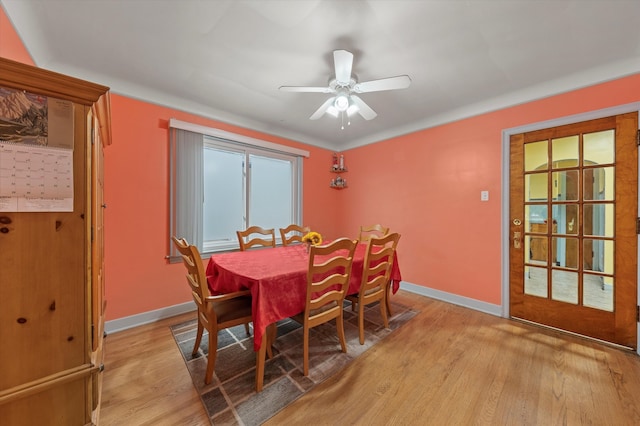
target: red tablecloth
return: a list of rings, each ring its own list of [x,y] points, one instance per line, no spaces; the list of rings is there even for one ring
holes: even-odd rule
[[[210,290],[214,293],[226,293],[246,289],[251,289],[254,332],[254,349],[258,351],[262,341],[262,337],[268,325],[282,319],[298,314],[304,310],[306,298],[306,275],[308,268],[309,256],[304,245],[291,246],[226,253],[211,256],[207,266],[206,273]],[[349,294],[358,293],[362,274],[366,244],[361,243],[357,246],[353,263],[349,289]],[[401,277],[396,255],[391,274],[392,288],[394,293],[398,290]]]

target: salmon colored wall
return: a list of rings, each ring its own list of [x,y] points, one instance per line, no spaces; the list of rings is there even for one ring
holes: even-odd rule
[[[344,232],[356,232],[360,225],[379,222],[402,235],[398,248],[398,256],[404,281],[480,300],[498,303],[500,292],[500,254],[499,250],[500,218],[500,130],[492,133],[479,127],[476,119],[438,127],[382,143],[373,144],[346,152],[351,178],[348,196],[343,199],[346,222]],[[480,190],[490,190],[490,202],[480,202]],[[483,140],[495,141],[495,143],[478,143]]]
[[[304,223],[331,239],[343,235],[355,237],[361,224],[382,223],[401,233],[399,255],[403,279],[408,282],[494,304],[500,304],[501,184],[501,133],[504,129],[633,102],[640,101],[640,74],[432,128],[345,152],[349,189],[338,191],[329,188],[331,155],[329,151],[223,124],[194,115],[116,95],[111,98],[113,143],[105,152],[105,200],[107,204],[105,230],[107,319],[111,320],[190,301],[182,264],[167,264],[165,257],[169,249],[168,220],[168,119],[174,118],[309,150],[312,154],[304,163]],[[20,40],[9,27],[4,11],[0,11],[0,55],[28,63],[32,62]],[[489,202],[480,202],[480,190],[490,191]]]
[[[172,118],[228,131],[310,151],[310,157],[304,160],[304,223],[329,235],[336,234],[336,212],[326,206],[336,205],[336,194],[328,187],[331,152],[321,149],[239,128],[168,108],[113,94],[111,100],[113,144],[105,150],[105,246],[106,298],[108,302],[107,319],[111,320],[189,301],[191,297],[184,275],[184,267],[181,263],[169,264],[165,257],[169,252],[169,141],[168,120]]]
[[[15,30],[13,25],[5,13],[4,8],[0,6],[0,57],[31,65],[35,65],[32,59]]]
[[[344,152],[349,169],[349,188],[340,201],[344,217],[340,232],[355,234],[361,223],[381,223],[402,234],[398,249],[403,281],[494,304],[501,305],[501,161],[502,131],[509,128],[640,101],[640,74],[463,120]],[[489,202],[480,202],[481,190],[489,190]]]

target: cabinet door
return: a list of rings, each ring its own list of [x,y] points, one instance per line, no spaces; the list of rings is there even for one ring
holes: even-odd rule
[[[58,426],[85,425],[90,424],[85,408],[85,395],[88,381],[88,377],[79,377],[73,380],[58,383],[40,392],[18,399],[6,404],[0,404],[0,424],[14,426]]]
[[[103,373],[100,371],[104,361],[104,318],[105,304],[104,293],[105,289],[104,284],[104,210],[106,206],[104,202],[104,179],[103,166],[104,162],[103,147],[98,130],[99,123],[96,117],[92,115],[92,130],[91,135],[93,139],[91,160],[91,216],[92,230],[91,253],[92,264],[91,285],[91,326],[93,331],[92,340],[92,364],[100,369],[91,376],[91,401],[92,421],[95,425],[99,423],[99,410],[101,399]]]
[[[67,370],[88,364],[86,271],[88,266],[86,256],[87,238],[85,217],[87,180],[86,169],[86,118],[84,105],[74,104],[74,139],[73,162],[74,200],[72,212],[0,212],[5,230],[0,235],[0,320],[0,365],[12,367],[2,369],[0,376],[0,391],[4,390]]]
[[[104,160],[103,149],[98,130],[98,123],[96,118],[92,118],[93,131],[91,132],[93,137],[91,171],[91,205],[92,235],[91,250],[92,266],[91,289],[92,311],[92,325],[94,329],[92,341],[92,350],[96,351],[102,342],[104,330],[104,312],[105,308],[104,289],[104,213],[106,206],[104,200],[104,173],[103,168]]]

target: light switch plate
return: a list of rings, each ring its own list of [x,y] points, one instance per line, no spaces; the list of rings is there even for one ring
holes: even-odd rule
[[[488,190],[484,190],[482,191],[481,192],[481,201],[488,201],[489,199],[489,192]]]

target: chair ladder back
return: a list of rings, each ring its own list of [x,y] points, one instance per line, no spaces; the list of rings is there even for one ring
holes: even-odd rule
[[[238,239],[240,250],[243,251],[255,246],[276,247],[275,231],[273,228],[267,229],[257,226],[251,226],[242,231],[236,231]],[[267,237],[265,238],[259,236],[261,235]],[[253,235],[258,233],[258,236]]]
[[[296,224],[292,224],[284,228],[279,228],[279,230],[283,246],[287,246],[293,244],[291,243],[300,242],[301,244],[304,235],[310,231],[310,227],[304,227]]]
[[[172,237],[175,245],[182,257],[183,263],[187,271],[187,281],[191,289],[193,299],[197,306],[201,316],[207,321],[205,311],[212,310],[212,304],[205,301],[210,295],[203,263],[199,251],[195,245],[189,245],[185,239],[179,239]]]
[[[308,283],[307,300],[309,310],[317,309],[333,301],[338,302],[342,300],[348,288],[352,259],[339,258],[335,258],[321,266],[314,268],[314,276],[325,274],[329,271],[333,271],[330,275],[320,280],[316,281],[312,278]],[[340,273],[335,270],[341,268],[344,272]]]
[[[372,290],[385,291],[387,282],[389,281],[394,259],[395,253],[400,236],[398,233],[392,233],[380,238],[373,237],[368,241],[365,255],[360,292],[362,295],[371,294]]]
[[[370,238],[375,237],[379,238],[384,236],[389,233],[389,227],[385,227],[380,224],[375,224],[367,226],[360,226],[359,242],[367,242]]]
[[[309,255],[309,266],[307,276],[307,297],[305,311],[308,317],[313,311],[320,310],[324,307],[334,302],[342,310],[342,303],[348,289],[353,259],[357,242],[344,238],[324,246],[312,246]]]

